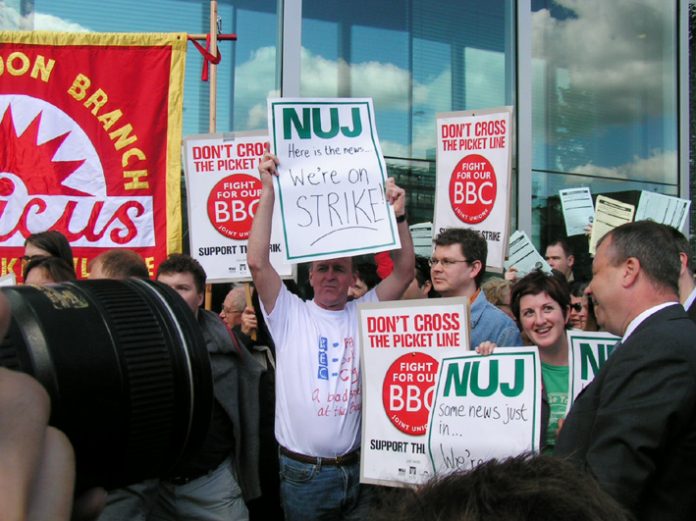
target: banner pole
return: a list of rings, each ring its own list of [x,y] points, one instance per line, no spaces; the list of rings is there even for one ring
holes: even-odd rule
[[[214,134],[216,131],[216,122],[217,72],[217,65],[211,62],[209,65],[209,133]],[[218,29],[217,25],[218,13],[218,7],[217,0],[210,0],[210,52],[213,56],[217,56],[217,45]],[[210,310],[212,306],[212,284],[206,284],[205,297],[205,309]]]

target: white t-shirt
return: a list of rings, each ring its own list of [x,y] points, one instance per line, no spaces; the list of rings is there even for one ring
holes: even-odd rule
[[[361,408],[362,399],[361,392],[357,303],[379,301],[374,289],[358,300],[349,302],[342,311],[332,311],[321,308],[312,301],[303,301],[282,285],[273,310],[269,316],[262,304],[262,310],[276,347],[276,390],[275,433],[279,444],[294,452],[317,457],[336,457],[355,450],[360,444]]]

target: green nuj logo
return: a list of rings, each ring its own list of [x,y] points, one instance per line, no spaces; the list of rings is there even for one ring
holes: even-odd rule
[[[581,369],[581,378],[586,380],[590,376],[589,373],[591,367],[593,377],[598,374],[601,368],[614,350],[614,344],[610,345],[604,344],[598,344],[598,355],[599,359],[596,358],[590,344],[582,343],[580,345]]]
[[[514,386],[507,382],[500,382],[499,369],[499,360],[491,360],[488,365],[488,385],[484,389],[480,384],[479,372],[481,361],[470,361],[464,362],[463,366],[453,363],[448,366],[445,385],[444,396],[449,397],[453,389],[456,396],[467,396],[469,389],[473,395],[480,397],[488,397],[492,395],[499,389],[502,394],[507,397],[514,397],[520,395],[524,388],[524,375],[525,371],[523,359],[516,359],[514,371]],[[457,370],[461,367],[461,371]]]
[[[283,108],[283,135],[285,140],[290,140],[292,137],[292,129],[294,129],[300,139],[311,139],[313,135],[319,138],[326,139],[332,138],[338,135],[339,131],[346,137],[352,138],[358,136],[362,133],[362,129],[359,106],[351,108],[352,122],[352,128],[348,126],[341,126],[339,119],[339,112],[337,107],[329,107],[330,127],[327,131],[322,126],[322,108],[303,108],[301,117],[294,108]]]

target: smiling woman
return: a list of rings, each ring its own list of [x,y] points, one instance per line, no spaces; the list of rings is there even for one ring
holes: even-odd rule
[[[568,346],[566,332],[569,316],[570,293],[565,279],[560,276],[549,275],[541,271],[534,271],[521,279],[513,286],[511,296],[511,308],[526,337],[539,348],[540,355],[545,404],[549,409],[549,420],[546,429],[546,446],[544,452],[551,452],[555,444],[559,420],[564,417],[568,401]]]

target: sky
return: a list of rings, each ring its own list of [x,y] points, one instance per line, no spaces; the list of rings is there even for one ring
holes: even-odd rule
[[[540,170],[573,172],[578,174],[676,184],[676,41],[674,8],[665,0],[534,0],[532,13],[533,137],[533,168]],[[304,0],[301,91],[303,96],[371,96],[374,100],[382,148],[387,156],[434,159],[436,113],[514,104],[513,73],[510,64],[512,34],[509,28],[509,2],[437,1],[414,0],[408,13],[397,0],[372,1],[367,15],[353,3],[336,0]],[[275,0],[219,1],[222,31],[238,33],[238,42],[222,44],[223,62],[219,69],[218,131],[265,128],[267,96],[277,96],[276,47],[278,36]],[[34,0],[34,28],[71,31],[162,31],[207,32],[208,1],[169,0],[86,2],[75,0]],[[184,134],[207,132],[207,86],[200,81],[201,58],[191,46],[186,73]],[[0,1],[0,28],[18,24],[17,1],[6,0],[4,9]]]

